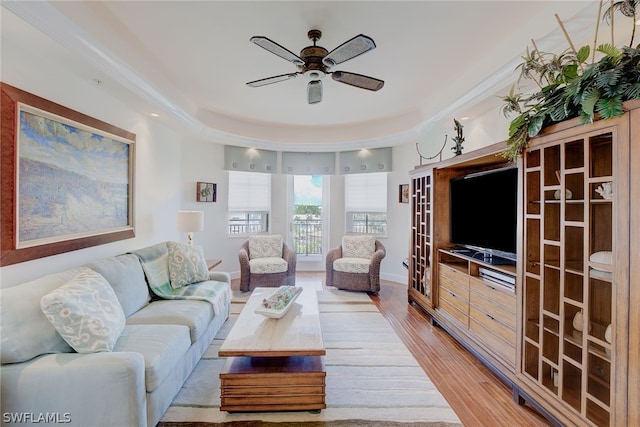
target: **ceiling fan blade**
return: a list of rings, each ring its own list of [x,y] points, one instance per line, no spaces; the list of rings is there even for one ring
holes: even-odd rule
[[[304,61],[297,55],[282,46],[271,40],[263,36],[254,36],[249,40],[253,43],[282,58],[297,65],[303,65]]]
[[[329,67],[342,63],[369,51],[375,48],[376,46],[374,42],[370,37],[361,34],[347,41],[330,52],[323,58],[323,63]]]
[[[247,86],[255,87],[259,87],[295,78],[297,75],[297,73],[290,73],[288,74],[279,75],[270,77],[249,82],[246,83]]]
[[[333,80],[353,86],[373,91],[377,91],[381,89],[384,85],[384,81],[370,77],[354,73],[340,71],[336,71],[331,74],[333,79]]]
[[[321,80],[313,80],[308,83],[307,91],[308,103],[311,104],[315,104],[321,102],[322,98],[323,88]]]

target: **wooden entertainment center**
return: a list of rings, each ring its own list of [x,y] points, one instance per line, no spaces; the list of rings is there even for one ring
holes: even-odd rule
[[[496,144],[437,163],[419,166],[410,172],[412,209],[408,299],[421,307],[430,315],[432,322],[444,328],[512,388],[515,402],[532,405],[554,423],[565,425],[616,426],[640,425],[640,313],[636,308],[640,302],[640,100],[625,103],[625,115],[584,125],[572,120],[551,126],[530,142],[528,149],[518,161],[517,265],[495,265],[456,248],[451,242],[450,183],[452,179],[507,166],[509,162],[500,155],[505,143]]]

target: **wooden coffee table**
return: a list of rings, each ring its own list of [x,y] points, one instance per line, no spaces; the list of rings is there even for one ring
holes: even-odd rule
[[[228,358],[220,374],[221,384],[221,410],[232,412],[311,410],[325,409],[325,382],[326,372],[323,359],[325,352],[321,331],[316,291],[312,289],[304,289],[284,316],[279,319],[271,319],[255,313],[255,309],[277,289],[259,287],[254,290],[219,351],[219,356]]]

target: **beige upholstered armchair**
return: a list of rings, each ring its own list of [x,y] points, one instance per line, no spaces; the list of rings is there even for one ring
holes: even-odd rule
[[[249,237],[242,245],[239,251],[240,273],[240,291],[249,291],[257,287],[277,287],[285,285],[295,286],[296,258],[295,252],[288,247],[280,235],[257,235]]]
[[[328,251],[326,259],[326,285],[348,290],[366,291],[376,293],[380,290],[379,274],[381,261],[386,256],[386,251],[382,243],[371,236],[343,236],[341,246]]]

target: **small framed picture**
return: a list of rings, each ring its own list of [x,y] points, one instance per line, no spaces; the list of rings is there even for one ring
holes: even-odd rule
[[[196,200],[199,202],[216,202],[216,194],[217,186],[215,183],[197,182],[197,189]]]
[[[400,185],[399,186],[399,192],[398,199],[399,203],[409,203],[409,184],[402,184]]]

